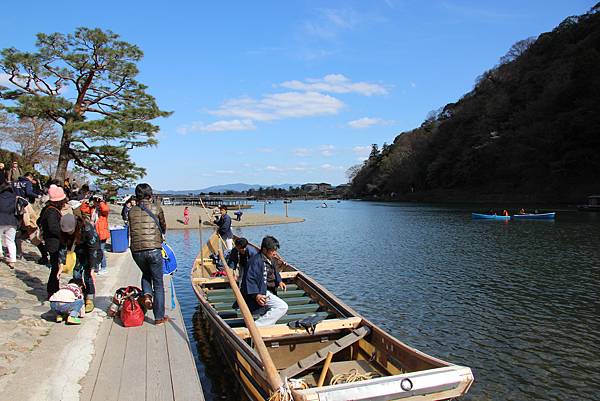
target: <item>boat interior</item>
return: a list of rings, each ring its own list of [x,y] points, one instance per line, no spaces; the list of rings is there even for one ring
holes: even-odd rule
[[[349,383],[452,366],[446,362],[422,353],[406,345],[364,319],[314,280],[290,265],[284,263],[279,266],[282,279],[287,285],[286,291],[279,291],[277,295],[289,305],[288,313],[275,325],[259,328],[260,334],[281,377],[296,380],[299,387],[304,389],[343,383]],[[211,236],[196,261],[192,275],[192,281],[196,292],[232,330],[242,340],[252,348],[253,344],[250,332],[246,327],[240,310],[233,307],[235,298],[227,277],[215,277],[217,266],[214,259],[208,256],[217,252],[220,245],[218,236]],[[311,316],[324,318],[312,328],[291,327],[288,324]],[[464,378],[455,378],[459,383]]]

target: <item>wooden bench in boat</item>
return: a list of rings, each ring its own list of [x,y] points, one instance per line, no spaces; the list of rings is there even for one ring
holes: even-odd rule
[[[217,284],[221,284],[230,283],[226,277],[192,277],[192,283],[198,283],[202,285]],[[289,272],[280,272],[280,276],[284,279],[290,279],[296,277],[299,273],[296,271]]]
[[[316,327],[314,335],[327,331],[349,329],[354,329],[359,326],[363,319],[359,317],[348,317],[350,318],[332,319],[327,319],[320,322]],[[286,324],[277,324],[272,326],[262,327],[257,327],[263,339],[267,339],[305,333],[305,329],[295,328],[291,328]],[[237,327],[232,329],[241,339],[247,339],[251,337],[249,331],[246,327]]]
[[[287,314],[278,320],[278,323],[286,323],[305,318],[313,314],[311,313],[306,313],[302,314]],[[234,327],[240,327],[245,325],[243,318],[232,318],[230,319],[223,319],[229,326]],[[335,316],[335,314],[331,312],[316,312],[315,314],[318,316],[322,316],[326,318]]]
[[[303,297],[298,297],[286,298],[285,301],[289,306],[306,304],[313,303],[312,299],[306,296],[301,296]],[[211,303],[214,309],[219,312],[232,310],[233,300],[225,302],[221,302]]]

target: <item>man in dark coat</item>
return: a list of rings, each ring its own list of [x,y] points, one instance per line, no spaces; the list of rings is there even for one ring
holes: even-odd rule
[[[287,313],[288,305],[281,299],[268,290],[267,285],[267,279],[269,270],[272,266],[275,277],[275,285],[280,288],[285,289],[285,286],[278,271],[275,267],[275,259],[279,245],[277,239],[271,236],[267,236],[263,238],[261,245],[261,252],[250,258],[248,262],[248,267],[244,273],[241,284],[241,291],[248,306],[253,313],[257,313],[261,316],[255,322],[257,326],[266,326],[276,324],[277,321]]]
[[[219,206],[220,216],[216,217],[214,222],[218,227],[217,232],[222,239],[226,242],[227,250],[232,250],[233,246],[233,234],[231,228],[231,217],[227,213],[227,207],[223,205]]]

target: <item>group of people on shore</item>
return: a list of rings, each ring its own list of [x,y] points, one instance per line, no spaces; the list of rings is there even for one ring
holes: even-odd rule
[[[68,315],[66,323],[79,324],[79,316],[94,309],[95,283],[95,274],[104,274],[107,270],[105,251],[105,245],[109,237],[108,218],[110,208],[101,195],[92,193],[87,185],[82,185],[80,189],[68,179],[62,181],[50,180],[42,187],[32,173],[28,172],[15,179],[13,171],[19,165],[15,163],[9,174],[0,174],[0,238],[7,254],[5,261],[10,269],[14,269],[18,259],[23,259],[22,243],[27,240],[39,250],[40,256],[37,262],[50,268],[46,289],[51,308],[57,312],[57,320],[62,321],[64,314]],[[65,268],[73,269],[73,279],[64,287],[60,288],[60,277]]]

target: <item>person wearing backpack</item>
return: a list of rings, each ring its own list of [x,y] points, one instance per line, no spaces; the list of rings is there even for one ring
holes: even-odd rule
[[[100,194],[95,194],[86,202],[82,202],[80,208],[81,213],[88,216],[90,221],[94,224],[100,239],[101,257],[95,269],[96,273],[101,274],[107,273],[106,253],[105,249],[106,243],[110,235],[108,220],[108,217],[110,213],[110,207]]]
[[[163,236],[167,228],[162,208],[152,201],[153,195],[151,186],[146,183],[136,185],[135,194],[138,204],[130,209],[128,214],[131,252],[134,260],[142,272],[141,286],[144,294],[143,302],[147,309],[153,309],[155,318],[155,324],[161,324],[171,319],[163,313],[165,313],[162,248]]]
[[[34,192],[33,183],[34,180],[32,172],[28,172],[23,176],[19,177],[18,180],[12,183],[14,189],[16,194],[21,197],[25,198],[28,202],[33,204],[38,197],[38,195]]]
[[[50,274],[48,280],[47,287],[48,299],[59,289],[59,252],[62,247],[60,222],[62,217],[61,211],[67,202],[66,196],[63,189],[55,185],[51,185],[48,190],[49,199],[45,206],[41,212],[37,224],[41,229],[46,251],[48,252],[51,266]]]
[[[16,195],[10,183],[5,181],[1,182],[2,178],[0,176],[0,256],[3,256],[2,245],[6,246],[8,253],[6,262],[10,269],[14,269],[16,261],[16,248],[15,239],[18,221],[16,215]]]
[[[88,220],[81,217],[77,217],[73,214],[64,214],[60,221],[60,225],[64,246],[60,250],[60,259],[63,264],[66,259],[66,254],[68,250],[74,250],[76,257],[76,266],[73,272],[74,278],[81,278],[84,283],[84,290],[85,312],[88,313],[94,310],[95,285],[92,271],[97,265],[100,255],[100,240],[95,227]]]

